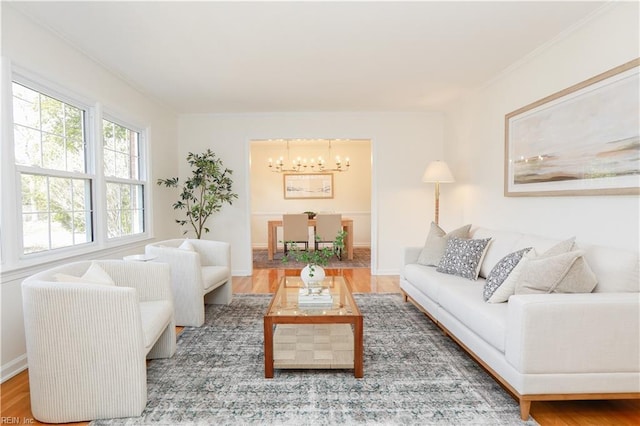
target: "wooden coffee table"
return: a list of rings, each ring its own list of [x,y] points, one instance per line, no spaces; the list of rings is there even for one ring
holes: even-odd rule
[[[304,368],[323,369],[353,369],[355,378],[363,378],[363,318],[343,276],[329,276],[323,281],[322,286],[331,296],[331,302],[301,307],[299,303],[300,292],[304,285],[300,277],[284,276],[281,280],[264,317],[265,378],[274,378],[274,368],[300,369]]]

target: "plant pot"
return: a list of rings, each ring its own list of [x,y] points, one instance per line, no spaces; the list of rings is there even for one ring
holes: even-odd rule
[[[321,266],[317,265],[311,265],[309,264],[303,268],[300,275],[302,280],[307,287],[319,286],[325,278],[325,271]]]

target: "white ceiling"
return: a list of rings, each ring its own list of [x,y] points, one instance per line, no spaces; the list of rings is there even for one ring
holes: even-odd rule
[[[357,111],[420,111],[437,109],[439,105],[481,86],[510,66],[603,6],[604,2],[478,2],[114,2],[46,2],[15,2],[15,7],[55,33],[147,95],[181,113],[214,112]]]

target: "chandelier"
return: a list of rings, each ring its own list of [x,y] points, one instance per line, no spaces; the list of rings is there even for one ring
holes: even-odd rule
[[[281,173],[323,172],[344,172],[349,170],[350,164],[350,160],[347,156],[343,161],[339,155],[334,158],[333,163],[329,164],[322,156],[308,158],[299,156],[295,158],[291,159],[290,154],[290,140],[286,140],[287,160],[290,164],[285,164],[285,160],[282,155],[275,161],[271,158],[268,159],[268,166],[272,172]],[[327,140],[328,146],[328,157],[331,158],[331,140]]]

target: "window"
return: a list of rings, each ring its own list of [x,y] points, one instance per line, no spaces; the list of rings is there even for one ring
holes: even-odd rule
[[[93,222],[91,189],[93,181],[87,169],[86,134],[86,109],[51,97],[14,81],[12,86],[13,96],[14,142],[15,161],[21,195],[22,252],[26,254],[73,246],[93,241]]]
[[[148,239],[148,205],[149,200],[147,176],[146,132],[142,126],[130,124],[124,116],[116,118],[103,112],[102,106],[53,83],[44,80],[26,70],[13,70],[1,95],[12,107],[9,115],[13,143],[3,144],[2,151],[11,160],[2,171],[2,193],[5,211],[2,217],[2,257],[0,261],[4,271],[17,269],[46,261],[55,261],[102,250],[118,250],[119,246]]]
[[[103,156],[106,185],[107,220],[107,238],[113,238],[136,234],[144,232],[144,183],[141,178],[141,166],[140,145],[141,133],[109,120],[103,119]]]

